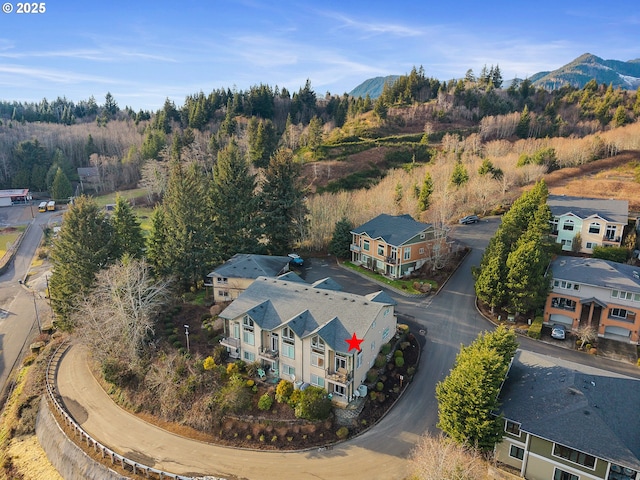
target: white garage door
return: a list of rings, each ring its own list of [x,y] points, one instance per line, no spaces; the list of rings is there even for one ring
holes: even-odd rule
[[[605,329],[605,336],[610,335],[623,336],[621,337],[629,338],[631,334],[630,330],[622,327],[612,326],[606,326]]]
[[[562,324],[569,327],[569,328],[572,326],[573,322],[572,318],[569,317],[564,315],[558,314],[551,314],[549,318],[549,323],[552,324]]]

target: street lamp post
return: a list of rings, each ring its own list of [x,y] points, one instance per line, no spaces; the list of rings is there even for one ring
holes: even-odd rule
[[[190,349],[189,342],[189,325],[184,325],[185,329],[186,340],[187,352],[188,354]]]

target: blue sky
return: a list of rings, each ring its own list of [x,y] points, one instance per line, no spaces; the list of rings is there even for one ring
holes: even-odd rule
[[[12,0],[13,13],[0,13],[0,100],[35,101],[65,96],[74,102],[94,96],[100,105],[109,90],[120,106],[156,110],[168,96],[181,106],[186,95],[222,87],[244,89],[261,83],[296,91],[309,79],[317,95],[346,93],[370,77],[408,73],[414,65],[424,67],[426,75],[444,80],[460,77],[471,67],[478,74],[483,65],[499,65],[505,79],[528,76],[543,70],[553,70],[588,52],[606,59],[628,60],[640,57],[640,8],[637,1],[561,0],[470,2],[466,0],[368,1],[235,1],[215,0],[187,1],[141,0],[99,2],[68,0],[47,1],[45,14],[16,14],[17,2]]]

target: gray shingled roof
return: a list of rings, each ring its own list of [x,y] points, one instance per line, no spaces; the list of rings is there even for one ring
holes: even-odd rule
[[[255,279],[261,276],[265,276],[274,277],[281,273],[284,268],[289,264],[290,258],[285,256],[274,256],[250,254],[236,254],[226,262],[218,267],[206,277],[211,277],[220,276],[230,278],[240,278]]]
[[[550,267],[552,271],[553,278],[562,280],[608,288],[613,288],[633,292],[640,292],[640,267],[636,267],[600,259],[580,257],[559,256],[552,261]]]
[[[338,291],[342,291],[343,289],[342,285],[341,285],[330,277],[326,277],[326,278],[318,280],[312,284],[313,287],[322,289]]]
[[[637,411],[640,394],[640,380],[591,367],[531,352],[518,350],[500,395],[503,413],[506,418],[521,424],[521,430],[629,468],[640,470],[640,416]]]
[[[409,215],[394,216],[386,214],[381,214],[355,229],[350,233],[361,234],[366,233],[369,237],[374,239],[379,238],[383,239],[388,244],[398,246],[402,245],[410,239],[431,227],[431,224],[422,223],[416,221]]]
[[[547,202],[553,216],[557,217],[568,213],[572,213],[582,219],[589,217],[596,214],[608,221],[618,223],[627,224],[628,220],[628,200],[622,200],[599,199],[580,197],[575,197],[560,195],[549,195]]]
[[[219,317],[231,320],[248,313],[262,329],[272,330],[287,323],[301,339],[315,332],[319,333],[329,347],[338,352],[348,353],[348,344],[344,341],[355,333],[362,339],[371,326],[373,320],[383,308],[396,303],[381,301],[384,296],[373,296],[374,300],[359,295],[313,287],[308,284],[264,277],[259,277],[224,310]]]

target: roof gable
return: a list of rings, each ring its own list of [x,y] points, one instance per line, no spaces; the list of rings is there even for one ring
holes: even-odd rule
[[[547,203],[553,216],[557,217],[571,213],[576,216],[583,219],[596,215],[608,222],[626,224],[628,220],[628,200],[599,199],[582,197],[573,197],[561,195],[549,195]]]
[[[431,224],[422,223],[415,220],[408,214],[396,216],[385,214],[381,214],[368,222],[352,230],[351,234],[366,235],[373,239],[382,239],[388,244],[397,246],[402,245],[414,237],[432,227]]]
[[[206,277],[211,277],[220,276],[230,278],[238,278],[255,279],[261,276],[265,276],[274,277],[282,273],[288,266],[290,258],[283,256],[274,256],[250,254],[236,254],[226,262],[218,267]]]

